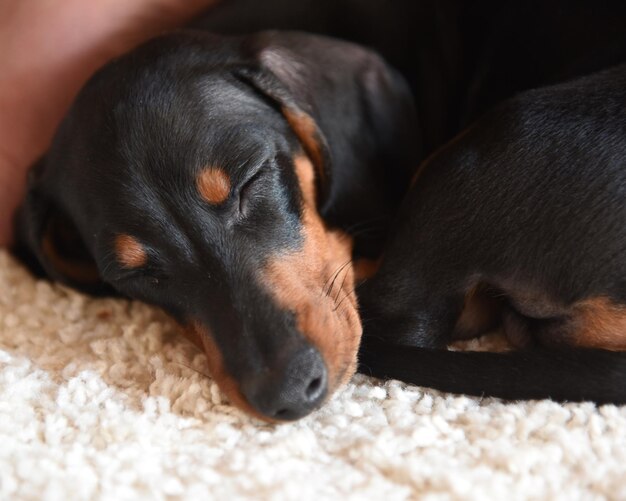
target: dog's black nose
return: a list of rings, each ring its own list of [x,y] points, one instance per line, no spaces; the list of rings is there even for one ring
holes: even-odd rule
[[[327,393],[327,370],[322,357],[318,350],[310,346],[300,350],[286,359],[284,363],[273,366],[267,374],[258,375],[242,381],[241,388],[244,395],[253,407],[267,417],[278,420],[296,420],[310,413],[321,404]]]

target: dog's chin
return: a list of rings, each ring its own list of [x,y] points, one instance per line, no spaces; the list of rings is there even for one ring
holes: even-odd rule
[[[328,395],[326,401],[332,399],[334,395],[338,393],[347,385],[351,378],[355,375],[357,366],[357,350],[355,350],[355,353],[347,363],[345,368],[339,371],[336,377],[337,380],[333,387],[329,387],[328,391]]]
[[[221,352],[217,346],[209,329],[197,322],[192,322],[183,327],[183,332],[185,336],[204,352],[207,359],[208,372],[218,386],[221,391],[233,405],[240,409],[251,416],[266,422],[275,423],[278,421],[257,411],[247,400],[241,392],[237,381],[227,372]]]
[[[233,405],[252,417],[268,423],[278,424],[288,422],[293,420],[281,420],[261,413],[252,405],[248,401],[241,391],[239,382],[231,376],[225,366],[224,360],[209,330],[198,322],[192,322],[183,328],[184,335],[206,354],[207,360],[208,372],[223,393]],[[359,335],[353,333],[345,338],[351,342],[347,343],[338,343],[336,353],[341,356],[341,360],[335,359],[331,377],[329,378],[326,396],[311,412],[313,412],[321,407],[347,384],[356,371],[358,346],[360,339],[361,324],[355,309],[350,306],[351,314],[343,313],[353,321],[355,317],[358,324]],[[323,354],[325,365],[330,363]],[[349,322],[348,318],[343,318],[344,322]]]

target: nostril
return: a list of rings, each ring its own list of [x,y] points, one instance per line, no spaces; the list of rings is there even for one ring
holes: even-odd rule
[[[305,393],[307,400],[312,400],[316,399],[319,395],[322,385],[322,377],[317,377],[311,381],[305,391]]]

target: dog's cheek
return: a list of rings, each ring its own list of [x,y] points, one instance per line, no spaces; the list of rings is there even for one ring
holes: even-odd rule
[[[336,315],[340,340],[341,352],[336,354],[338,359],[335,363],[339,366],[338,373],[337,387],[345,384],[356,371],[357,353],[362,333],[362,326],[359,314],[355,288],[356,274],[355,268],[352,263],[345,268],[345,273],[341,280],[340,285],[335,291],[331,291],[333,298],[333,309]],[[326,248],[328,249],[329,261],[333,261],[333,267],[341,266],[352,259],[352,247],[350,237],[340,232],[334,231],[328,233],[328,243]]]
[[[351,262],[352,242],[349,236],[339,231],[327,229],[316,210],[315,173],[312,163],[305,155],[293,159],[304,202],[301,219],[302,247],[297,251],[286,252],[276,256],[267,263],[263,273],[263,280],[279,306],[287,311],[295,312],[298,329],[321,353],[327,366],[331,391],[350,377],[356,366],[356,356],[361,333],[361,326],[357,311],[354,290],[354,272]]]

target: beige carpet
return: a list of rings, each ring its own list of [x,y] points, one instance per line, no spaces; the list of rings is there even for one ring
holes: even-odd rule
[[[205,375],[205,357],[176,335],[176,327],[158,312],[144,305],[117,300],[95,300],[32,278],[5,253],[0,250],[0,500],[141,499],[284,499],[311,500],[327,499],[384,500],[417,499],[626,499],[626,409],[612,406],[560,405],[546,401],[518,404],[445,395],[395,382],[384,383],[356,376],[345,390],[318,412],[298,423],[274,427],[253,421],[226,403],[215,385]]]

